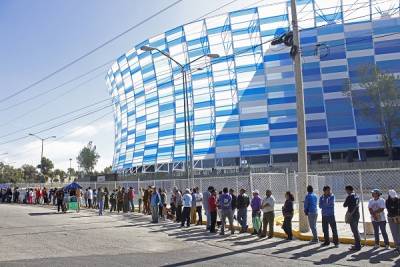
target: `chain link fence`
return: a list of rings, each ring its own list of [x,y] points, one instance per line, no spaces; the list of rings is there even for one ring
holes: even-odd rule
[[[89,187],[93,188],[106,187],[110,190],[120,187],[133,187],[137,193],[140,188],[146,188],[149,186],[165,189],[169,199],[174,187],[183,190],[187,188],[199,187],[201,192],[206,191],[209,186],[213,186],[218,192],[225,187],[232,188],[237,192],[243,188],[251,195],[251,191],[259,190],[261,197],[265,196],[265,191],[268,189],[272,191],[277,203],[275,209],[279,214],[281,205],[285,200],[285,194],[288,190],[296,196],[296,208],[301,205],[304,198],[305,187],[299,190],[299,184],[306,185],[312,185],[316,194],[321,196],[322,192],[322,188],[326,185],[330,186],[332,191],[336,198],[336,203],[335,210],[338,223],[344,225],[344,219],[346,210],[343,206],[346,197],[345,186],[352,185],[357,193],[360,197],[361,205],[363,233],[370,234],[370,218],[368,210],[368,201],[371,197],[371,190],[377,188],[381,190],[385,199],[387,198],[389,189],[393,189],[400,192],[400,168],[394,168],[392,169],[372,169],[337,171],[325,171],[308,173],[306,183],[299,183],[298,179],[302,176],[297,172],[271,173],[251,173],[250,175],[196,178],[191,180],[185,179],[154,180],[118,181],[94,182],[80,182],[81,186],[85,189]],[[21,188],[27,188],[44,187],[51,188],[64,186],[66,184],[42,184],[32,183],[30,184],[16,184]]]

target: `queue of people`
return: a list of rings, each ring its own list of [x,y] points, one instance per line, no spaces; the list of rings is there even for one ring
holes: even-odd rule
[[[84,191],[79,188],[67,191],[62,188],[49,189],[45,188],[29,188],[22,190],[18,188],[0,189],[0,201],[9,203],[44,204],[54,204],[59,212],[65,212],[70,201],[76,201],[78,213],[82,205],[89,209],[97,209],[100,217],[108,209],[110,213],[117,212],[137,212],[152,216],[151,223],[157,223],[161,220],[171,219],[180,224],[180,227],[203,224],[203,210],[205,214],[207,232],[216,233],[219,227],[219,235],[225,235],[228,226],[231,234],[235,234],[234,219],[238,222],[240,234],[248,232],[248,212],[251,208],[251,217],[253,229],[252,235],[270,239],[274,236],[274,227],[276,207],[276,200],[271,190],[266,190],[265,196],[261,196],[259,190],[254,190],[251,197],[246,194],[246,190],[242,188],[237,196],[235,190],[226,187],[218,192],[212,185],[203,193],[197,188],[181,190],[176,187],[172,190],[168,206],[167,191],[153,186],[146,188],[140,188],[137,193],[132,187],[119,187],[111,191],[106,187],[100,187],[96,189],[89,187]],[[330,233],[332,231],[332,241],[335,247],[339,246],[339,238],[335,214],[335,196],[329,186],[324,186],[322,194],[318,197],[314,192],[313,186],[309,185],[304,200],[304,212],[307,217],[312,235],[311,243],[319,243],[317,224],[319,213],[321,213],[323,240],[321,246],[329,246],[331,242]],[[370,192],[372,196],[368,203],[368,209],[373,227],[376,248],[380,246],[380,236],[382,235],[385,248],[389,248],[389,238],[385,226],[389,225],[396,249],[400,253],[400,198],[394,190],[389,190],[387,199],[382,198],[382,193],[379,189],[375,189]],[[347,194],[343,207],[347,209],[345,216],[345,221],[349,226],[354,237],[354,245],[349,249],[356,251],[361,250],[361,238],[358,228],[360,220],[360,199],[352,186],[348,185],[344,189]],[[285,195],[285,200],[282,210],[283,221],[282,228],[289,240],[293,240],[292,221],[294,214],[294,196],[289,190]],[[138,203],[136,211],[134,203]]]

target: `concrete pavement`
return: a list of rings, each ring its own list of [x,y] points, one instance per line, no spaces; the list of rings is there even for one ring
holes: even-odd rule
[[[310,266],[314,265],[367,266],[400,266],[400,259],[395,251],[381,249],[375,250],[369,247],[357,253],[351,253],[347,251],[350,246],[342,245],[338,248],[321,248],[317,245],[312,245],[302,241],[287,242],[281,239],[260,239],[247,234],[222,237],[218,235],[211,235],[205,231],[203,226],[179,229],[177,225],[170,222],[165,222],[158,224],[149,224],[150,218],[146,216],[129,214],[97,216],[94,211],[84,211],[78,213],[57,214],[53,208],[15,205],[0,205],[0,266],[184,266],[188,265],[201,266],[209,265],[234,266]]]

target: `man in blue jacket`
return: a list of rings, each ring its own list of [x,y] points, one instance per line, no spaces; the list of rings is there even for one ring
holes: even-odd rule
[[[332,231],[333,238],[333,242],[337,248],[339,243],[338,240],[337,227],[334,212],[335,201],[335,197],[331,192],[331,190],[329,186],[324,186],[323,189],[323,195],[320,197],[319,202],[319,206],[321,210],[322,216],[322,225],[324,236],[324,242],[321,246],[327,246],[330,244],[329,233],[329,226],[331,227]]]
[[[155,187],[152,188],[153,191],[151,195],[150,206],[151,204],[152,219],[152,223],[158,223],[159,216],[158,215],[159,207],[161,200],[160,196],[157,191]]]
[[[304,210],[305,214],[308,218],[309,225],[312,233],[314,238],[310,241],[318,244],[317,225],[318,211],[317,209],[318,199],[316,195],[313,191],[313,188],[310,184],[307,188],[308,193],[305,198],[304,203]]]

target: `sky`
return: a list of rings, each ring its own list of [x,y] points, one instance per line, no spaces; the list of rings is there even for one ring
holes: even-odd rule
[[[148,38],[177,26],[187,23],[217,9],[211,16],[234,10],[267,3],[259,0],[185,0],[73,65],[18,95],[0,103],[0,161],[19,167],[23,164],[37,165],[40,161],[41,141],[28,134],[38,132],[42,138],[54,135],[57,137],[44,142],[44,156],[52,160],[56,168],[67,169],[72,157],[72,167],[77,169],[76,157],[84,145],[91,141],[95,144],[100,157],[96,169],[101,170],[112,164],[114,136],[114,129],[111,102],[104,78],[109,65],[100,68],[90,74],[63,86],[59,86],[109,61],[117,58],[137,44]],[[155,0],[151,1],[123,0],[108,1],[102,0],[34,0],[1,0],[0,8],[0,100],[30,85],[93,49],[139,22],[174,2],[176,0]],[[86,113],[92,114],[72,121],[59,127],[53,127]],[[90,108],[72,112],[92,104]],[[59,116],[56,120],[45,122]],[[224,8],[218,8],[228,3]]]

